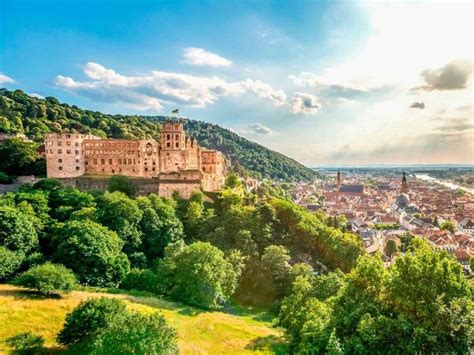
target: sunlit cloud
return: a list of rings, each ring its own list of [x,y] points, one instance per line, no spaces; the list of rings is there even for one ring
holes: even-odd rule
[[[232,65],[232,61],[229,60],[223,57],[200,48],[191,47],[183,49],[184,62],[191,65],[203,66],[218,67],[227,67]]]

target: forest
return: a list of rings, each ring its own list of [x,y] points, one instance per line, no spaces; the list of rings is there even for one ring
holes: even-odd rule
[[[166,200],[155,195],[134,196],[125,178],[111,178],[109,191],[84,192],[70,187],[63,187],[58,180],[46,179],[0,196],[0,281],[34,290],[49,297],[65,294],[79,287],[98,287],[124,292],[136,290],[211,311],[231,309],[233,305],[264,309],[275,318],[275,325],[285,329],[288,352],[313,354],[394,353],[468,353],[473,344],[474,317],[472,292],[473,284],[463,274],[461,265],[446,252],[433,250],[424,241],[416,239],[410,243],[410,252],[398,257],[392,266],[385,268],[380,255],[368,256],[357,236],[345,231],[322,213],[309,212],[291,202],[280,187],[267,184],[252,192],[247,192],[235,176],[230,175],[222,192],[209,194],[198,193],[186,201],[178,196]],[[146,343],[147,348],[134,353],[177,353],[176,336],[172,327],[159,315],[146,315],[127,310],[120,301],[99,299],[83,302],[68,315],[63,328],[56,336],[67,352],[100,354],[114,348],[119,352]],[[33,334],[20,334],[9,341],[16,347],[38,345],[42,341]]]
[[[160,134],[160,122],[170,118],[162,116],[156,117],[130,115],[112,115],[80,109],[76,106],[60,103],[55,97],[49,97],[42,99],[30,96],[20,90],[10,91],[6,89],[0,89],[0,133],[17,133],[24,134],[36,143],[42,143],[44,135],[51,132],[67,132],[90,133],[105,138],[139,139],[149,136],[159,140]],[[260,178],[278,179],[289,181],[312,180],[317,174],[291,158],[243,138],[232,132],[217,125],[189,119],[182,119],[187,133],[197,139],[200,145],[206,148],[216,149],[224,153],[230,164],[241,175],[248,175]]]

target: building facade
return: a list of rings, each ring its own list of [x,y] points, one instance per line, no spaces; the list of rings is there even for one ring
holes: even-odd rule
[[[216,191],[224,185],[225,179],[225,160],[219,151],[201,148],[193,137],[186,136],[182,123],[167,121],[162,126],[160,143],[151,138],[139,140],[111,139],[103,139],[92,135],[71,133],[49,134],[45,137],[45,151],[47,167],[47,176],[51,178],[69,179],[78,177],[101,178],[114,175],[121,175],[139,179],[156,179],[158,183],[158,195],[169,198],[174,192],[178,192],[182,197],[188,197],[193,193],[202,189],[206,191]]]

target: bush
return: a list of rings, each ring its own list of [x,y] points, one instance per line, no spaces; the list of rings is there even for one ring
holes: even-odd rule
[[[32,355],[44,353],[43,352],[44,339],[41,336],[35,335],[30,332],[25,332],[9,338],[5,341],[9,346],[13,348],[13,354]]]
[[[121,251],[123,243],[116,233],[101,225],[88,220],[83,220],[79,221],[68,221],[57,231],[53,243],[56,244],[56,249],[53,255],[53,259],[58,262],[63,264],[75,272],[80,282],[92,285],[98,285],[102,286],[115,285],[126,275],[130,268],[128,259]]]
[[[160,354],[178,354],[177,337],[174,329],[168,326],[163,316],[157,313],[147,314],[133,313],[124,318],[118,319],[108,328],[97,335],[91,343],[88,353],[93,354],[145,354],[149,355]]]
[[[47,262],[47,263],[33,267],[16,278],[13,283],[18,286],[33,289],[42,294],[49,295],[60,292],[68,293],[72,290],[76,283],[76,278],[72,271],[66,268],[62,265],[58,265]]]
[[[0,280],[7,280],[19,269],[21,264],[24,257],[21,253],[11,251],[3,246],[0,246]]]
[[[116,175],[111,177],[110,177],[108,185],[108,191],[111,192],[119,191],[124,193],[128,196],[131,197],[135,195],[136,191],[135,187],[129,179],[128,177],[120,175]]]
[[[70,313],[66,317],[64,327],[59,333],[57,339],[58,343],[65,345],[75,344],[85,339],[95,335],[99,332],[108,327],[118,318],[125,317],[128,313],[124,302],[120,300],[109,298],[99,298],[97,299],[92,299],[82,302]]]
[[[7,174],[1,171],[0,172],[0,184],[10,184],[12,182],[12,178]]]
[[[194,243],[189,246],[185,246],[183,242],[172,244],[165,249],[165,257],[160,262],[158,266],[158,275],[162,281],[159,286],[173,298],[192,305],[209,308],[220,308],[229,298],[235,290],[239,273],[225,257],[223,252],[209,243],[198,242]]]
[[[38,247],[38,237],[35,229],[31,221],[25,214],[21,213],[18,209],[6,206],[0,206],[0,246],[4,246],[13,251],[17,251],[26,254]]]
[[[132,269],[126,276],[122,281],[120,288],[127,290],[135,290],[146,291],[154,293],[158,293],[159,277],[155,273],[150,270],[146,270]]]

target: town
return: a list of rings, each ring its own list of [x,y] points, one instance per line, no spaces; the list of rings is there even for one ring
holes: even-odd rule
[[[372,171],[351,171],[343,174],[339,171],[327,171],[322,173],[322,177],[313,184],[296,184],[289,192],[293,201],[313,212],[320,210],[327,214],[334,225],[358,234],[362,240],[368,254],[381,253],[387,267],[391,264],[398,252],[404,252],[411,238],[415,236],[425,239],[434,247],[452,253],[463,266],[466,273],[470,273],[469,260],[474,254],[474,196],[469,189],[456,189],[447,187],[423,175],[401,173],[397,171]]]

